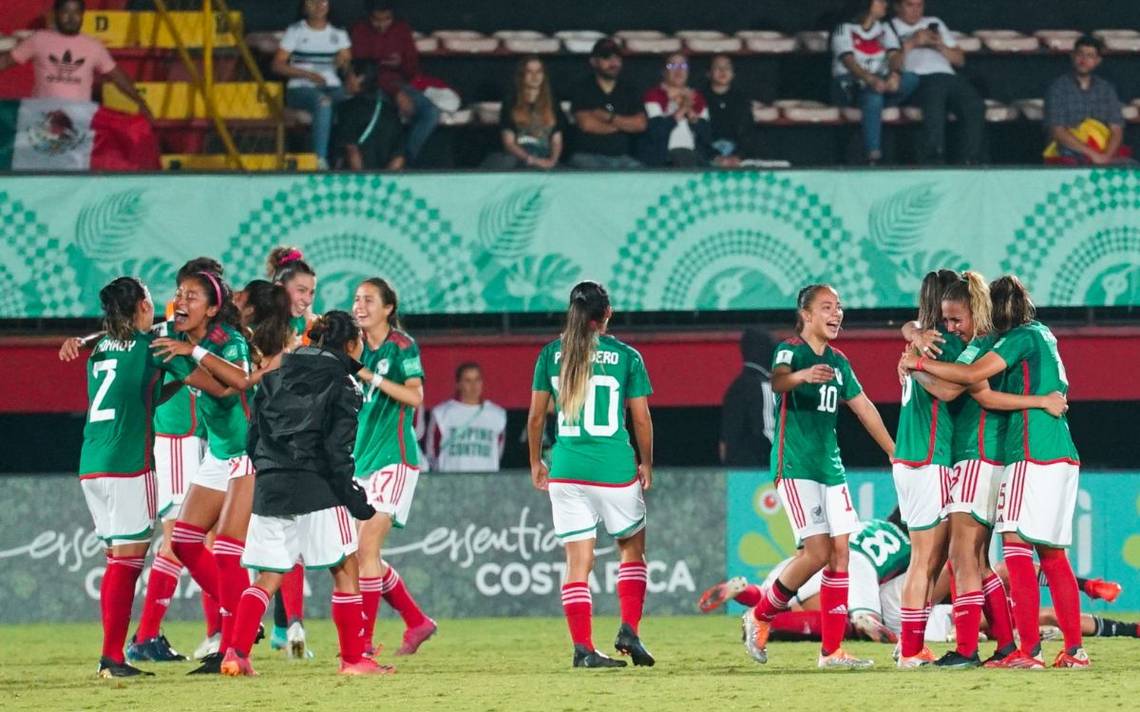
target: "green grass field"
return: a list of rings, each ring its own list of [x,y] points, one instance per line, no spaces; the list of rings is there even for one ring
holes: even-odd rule
[[[641,633],[658,660],[657,667],[601,671],[572,670],[566,631],[562,619],[447,620],[416,657],[396,659],[398,675],[370,679],[336,677],[335,632],[329,621],[310,621],[309,638],[317,659],[293,663],[259,645],[252,656],[260,677],[239,679],[186,677],[191,663],[144,666],[158,674],[151,679],[97,680],[95,673],[101,631],[94,623],[0,627],[0,709],[7,710],[400,710],[482,710],[563,712],[592,709],[679,710],[795,709],[828,712],[841,710],[1098,709],[1135,709],[1140,690],[1136,661],[1140,641],[1129,639],[1091,639],[1086,645],[1095,666],[1087,671],[894,670],[888,645],[850,643],[851,650],[875,659],[877,666],[869,671],[822,672],[815,669],[816,643],[772,643],[770,664],[761,667],[743,653],[737,620],[723,616],[646,619]],[[166,632],[177,649],[191,651],[201,638],[200,624],[170,624]],[[611,645],[616,620],[597,619],[595,642],[605,650]],[[394,648],[399,631],[395,621],[382,620],[380,634]],[[1046,644],[1046,656],[1055,655],[1060,643]]]

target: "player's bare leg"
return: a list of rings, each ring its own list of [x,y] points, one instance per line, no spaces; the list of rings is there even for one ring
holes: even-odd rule
[[[628,538],[616,540],[621,559],[617,584],[621,615],[621,623],[615,642],[615,648],[619,653],[630,656],[635,666],[653,666],[656,661],[642,643],[639,636],[639,625],[643,612],[647,579],[647,568],[645,558],[645,548],[646,530],[642,529]]]

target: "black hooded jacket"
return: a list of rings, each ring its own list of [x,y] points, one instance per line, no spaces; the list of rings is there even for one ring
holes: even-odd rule
[[[353,454],[357,430],[358,413],[362,403],[361,391],[350,374],[359,369],[361,365],[343,353],[307,346],[284,356],[280,368],[265,375],[254,398],[248,437],[248,450],[256,472],[253,513],[264,516],[299,515],[344,504],[357,520],[371,517],[363,490],[354,482],[355,466]]]

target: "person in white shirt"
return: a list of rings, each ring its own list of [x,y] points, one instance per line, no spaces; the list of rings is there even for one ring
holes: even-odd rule
[[[955,114],[962,133],[962,163],[973,164],[981,162],[985,109],[984,101],[968,80],[954,71],[965,64],[965,56],[948,27],[939,18],[925,15],[925,0],[894,0],[894,17],[888,22],[903,50],[897,60],[901,67],[919,76],[919,85],[913,100],[922,109],[924,118],[917,151],[919,163],[940,164],[946,161],[945,135],[948,111]]]
[[[868,163],[877,164],[882,158],[881,136],[882,132],[881,116],[884,107],[901,104],[918,86],[918,77],[912,73],[898,70],[893,59],[900,49],[897,38],[882,22],[887,10],[887,0],[853,0],[847,21],[837,26],[831,34],[833,88],[834,104],[857,106],[861,110],[865,155]]]
[[[432,470],[446,472],[497,472],[500,468],[506,425],[506,410],[483,397],[483,376],[479,364],[469,362],[458,366],[456,373],[456,397],[437,405],[431,411],[426,443],[427,454]]]
[[[334,105],[360,90],[359,81],[352,71],[349,34],[344,30],[329,24],[329,0],[305,0],[303,7],[304,18],[287,27],[272,64],[274,73],[289,79],[286,88],[286,106],[305,110],[312,115],[312,147],[322,167],[327,167],[329,141],[332,129]]]

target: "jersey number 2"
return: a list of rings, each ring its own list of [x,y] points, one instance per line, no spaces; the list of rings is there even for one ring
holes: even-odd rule
[[[592,437],[610,437],[618,431],[619,383],[612,375],[592,375],[587,384],[587,392],[582,415],[580,419],[581,426],[565,424],[565,415],[560,409],[558,413],[558,437],[571,437],[580,436],[582,427]],[[609,390],[608,408],[604,422],[597,422],[597,393],[598,389]],[[558,377],[551,377],[551,383],[556,392],[559,388]]]
[[[102,408],[103,401],[108,393],[116,375],[117,360],[106,360],[95,363],[92,368],[93,374],[97,379],[100,375],[104,376],[92,401],[89,417],[89,422],[101,422],[115,419],[115,408]]]

